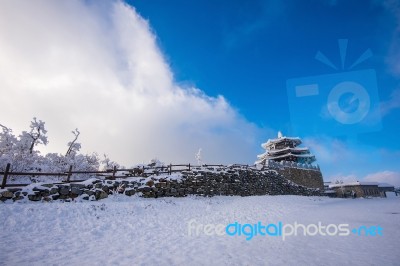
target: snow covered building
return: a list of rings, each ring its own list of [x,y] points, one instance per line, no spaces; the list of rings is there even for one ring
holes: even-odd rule
[[[356,182],[348,182],[344,183],[342,182],[338,182],[334,184],[329,184],[329,188],[335,191],[337,197],[387,197],[386,192],[394,192],[394,186],[389,184],[384,183],[370,182],[354,181]]]
[[[314,155],[312,155],[307,147],[298,147],[302,142],[300,138],[287,137],[283,136],[281,132],[278,132],[278,137],[275,139],[270,139],[265,143],[261,145],[266,151],[262,154],[258,155],[258,160],[254,163],[259,164],[268,165],[270,160],[278,162],[284,161],[288,161],[303,164],[311,164],[316,160]]]
[[[289,180],[299,185],[311,188],[315,188],[323,191],[324,187],[322,174],[318,165],[312,165],[316,160],[315,156],[311,153],[307,147],[299,147],[302,142],[300,138],[296,137],[297,138],[283,136],[281,132],[278,132],[277,138],[269,140],[261,145],[265,150],[264,154],[257,155],[258,159],[255,163],[257,167],[261,166],[261,169],[266,168],[275,170]]]

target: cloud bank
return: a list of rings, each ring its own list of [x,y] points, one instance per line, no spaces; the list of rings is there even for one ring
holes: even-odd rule
[[[376,172],[369,174],[360,177],[354,174],[346,175],[340,175],[340,174],[329,177],[329,181],[333,182],[338,181],[349,182],[362,181],[371,182],[386,183],[392,185],[396,187],[400,187],[400,174],[399,172],[389,171],[382,171],[380,172]]]
[[[71,130],[77,127],[82,133],[80,139],[84,152],[106,153],[113,159],[127,166],[156,157],[167,162],[194,163],[197,150],[201,147],[204,163],[246,163],[254,161],[259,150],[258,136],[262,130],[242,117],[222,96],[210,97],[197,88],[180,86],[175,82],[169,66],[157,45],[157,40],[148,23],[131,7],[121,1],[1,1],[0,6],[0,122],[14,129],[16,133],[27,128],[32,117],[36,116],[46,122],[50,142],[45,151],[65,153],[66,144],[72,137]]]
[[[321,165],[321,169],[324,176],[324,181],[334,181],[341,180],[345,182],[364,181],[387,183],[400,187],[400,173],[398,170],[398,162],[392,159],[400,156],[399,151],[392,151],[371,146],[364,145],[355,140],[344,141],[326,136],[320,136],[318,137],[310,137],[304,139],[304,145],[311,148],[311,152],[315,154],[317,159],[317,163]],[[387,169],[392,170],[382,170],[382,168]]]
[[[396,187],[400,187],[400,173],[391,171],[382,171],[384,172],[379,172],[370,174],[364,177],[365,182],[366,181],[379,182],[384,183],[388,183],[395,186]]]

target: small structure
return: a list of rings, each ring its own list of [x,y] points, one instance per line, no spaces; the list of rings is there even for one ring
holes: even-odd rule
[[[267,165],[270,160],[279,162],[284,161],[289,161],[302,164],[311,164],[316,160],[314,155],[312,155],[307,147],[298,147],[302,142],[300,138],[296,137],[284,137],[280,131],[278,133],[278,138],[274,139],[270,139],[265,143],[261,145],[266,151],[262,154],[258,155],[258,160],[254,163],[259,164]]]
[[[300,138],[296,137],[284,137],[281,132],[278,132],[278,137],[275,139],[270,139],[261,145],[266,151],[264,153],[257,156],[258,159],[255,163],[259,169],[264,169],[262,168],[272,169],[276,171],[287,179],[298,185],[317,189],[323,192],[323,179],[322,174],[318,165],[311,164],[316,161],[315,156],[311,154],[308,148],[299,146],[302,142]]]
[[[350,197],[386,197],[386,192],[390,191],[393,192],[394,190],[394,186],[387,184],[383,183],[371,182],[364,182],[357,181],[353,182],[346,182],[348,183],[339,182],[329,185],[329,189],[336,191],[336,196],[345,198]]]
[[[323,194],[326,196],[331,197],[337,197],[336,191],[328,187],[333,183],[329,181],[326,182],[324,182],[324,190]]]
[[[395,190],[394,186],[387,183],[379,183],[378,186],[380,193],[382,197],[387,197],[386,193],[389,192],[395,192]],[[397,192],[396,195],[397,197]]]

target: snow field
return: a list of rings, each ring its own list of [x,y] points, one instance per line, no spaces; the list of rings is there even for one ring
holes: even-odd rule
[[[322,197],[278,196],[229,197],[219,196],[210,198],[198,197],[149,199],[116,195],[98,202],[46,203],[6,203],[0,205],[0,265],[65,265],[70,264],[105,265],[336,265],[340,264],[365,265],[399,265],[400,230],[400,198],[376,199],[334,199]],[[281,237],[256,236],[247,242],[244,236],[212,235],[189,235],[188,224],[193,219],[199,224],[228,224],[237,221],[241,223],[276,223],[280,221],[287,223],[317,224],[320,220],[323,224],[335,224],[348,223],[351,227],[380,225],[383,229],[383,236],[292,236],[283,241]]]

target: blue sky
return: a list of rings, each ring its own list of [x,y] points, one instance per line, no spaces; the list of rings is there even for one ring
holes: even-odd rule
[[[0,92],[8,97],[0,97],[0,123],[13,129],[16,135],[27,128],[33,116],[46,122],[50,144],[40,148],[42,152],[64,153],[73,129],[79,128],[83,153],[106,153],[112,159],[126,166],[148,161],[155,157],[167,163],[196,163],[195,155],[201,147],[204,163],[253,163],[262,151],[260,144],[277,135],[278,130],[289,136],[299,136],[315,155],[326,179],[359,179],[391,182],[400,186],[400,144],[398,140],[400,109],[400,5],[398,0],[375,1],[160,1],[96,1],[92,0],[58,1],[45,0],[38,2],[0,1]]]
[[[157,37],[157,41],[172,68],[176,81],[183,83],[193,83],[210,95],[222,95],[249,120],[260,126],[282,131],[287,135],[296,134],[291,116],[286,87],[287,80],[297,78],[330,74],[340,75],[369,48],[374,55],[351,70],[375,69],[376,73],[376,86],[365,86],[368,93],[377,95],[371,97],[371,102],[384,104],[389,102],[392,107],[388,112],[380,113],[380,126],[372,125],[359,129],[356,123],[337,133],[333,127],[326,130],[311,130],[316,126],[327,126],[318,115],[301,106],[295,116],[315,116],[313,124],[301,124],[301,137],[321,140],[333,153],[338,151],[331,147],[333,141],[337,141],[343,145],[341,151],[348,149],[349,157],[344,156],[347,161],[341,169],[326,162],[323,166],[333,177],[337,174],[363,176],[369,173],[387,170],[396,171],[400,170],[397,164],[400,147],[398,139],[400,110],[398,92],[400,85],[396,62],[389,60],[399,57],[399,3],[394,1],[195,1],[144,1],[129,1],[150,24]],[[341,69],[338,39],[348,39],[345,69]],[[319,50],[337,66],[337,71],[315,59],[315,55]],[[323,105],[323,99],[317,99],[314,104]]]

